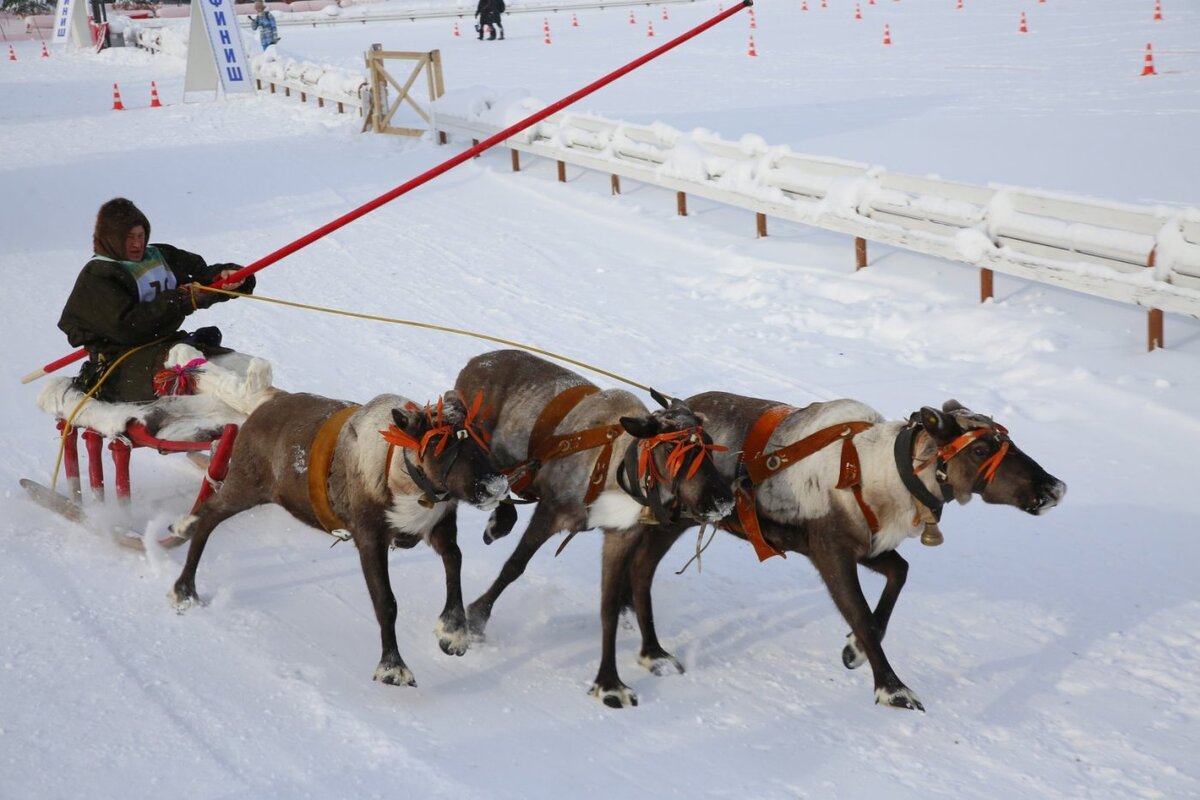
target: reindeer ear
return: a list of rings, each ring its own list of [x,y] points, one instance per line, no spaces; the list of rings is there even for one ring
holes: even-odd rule
[[[400,408],[392,408],[392,417],[394,422],[399,429],[407,431],[416,422],[422,417],[418,412],[410,412]]]
[[[961,433],[960,427],[950,414],[939,411],[929,406],[921,407],[919,414],[920,422],[927,432],[939,442],[949,441]]]
[[[626,431],[637,438],[648,438],[660,432],[661,428],[659,420],[651,415],[643,417],[637,417],[625,416],[620,418],[620,422]]]
[[[650,395],[662,408],[666,409],[670,407],[670,402],[672,398],[659,392],[651,387],[649,390]]]

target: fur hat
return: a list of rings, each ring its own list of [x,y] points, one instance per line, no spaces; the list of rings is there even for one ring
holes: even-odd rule
[[[148,242],[150,237],[150,224],[147,218],[130,200],[123,198],[115,198],[104,203],[98,211],[93,236],[94,253],[118,260],[126,260],[125,242],[129,233],[135,226],[142,225]]]

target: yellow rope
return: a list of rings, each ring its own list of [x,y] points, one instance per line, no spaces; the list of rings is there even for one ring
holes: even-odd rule
[[[251,295],[209,286],[196,286],[200,290],[220,293],[230,296],[262,301],[307,310],[367,320],[383,322],[444,332],[466,336],[510,346],[565,362],[611,378],[649,393],[650,387],[620,375],[563,355],[529,345],[502,338],[463,329],[410,320],[354,312],[307,304],[256,295]]]

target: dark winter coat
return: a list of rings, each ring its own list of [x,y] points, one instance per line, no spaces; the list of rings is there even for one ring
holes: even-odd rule
[[[476,14],[480,19],[480,23],[484,25],[495,24],[500,22],[500,15],[506,9],[503,0],[479,0],[477,7]]]
[[[180,288],[189,283],[209,284],[223,269],[237,269],[235,264],[208,264],[198,255],[164,244],[153,244],[176,279],[176,288],[160,291],[153,299],[142,301],[134,278],[122,263],[97,256],[88,262],[79,275],[57,325],[66,333],[71,346],[85,346],[90,357],[76,384],[82,389],[89,389],[110,364],[130,349],[161,339],[160,343],[146,347],[125,359],[105,381],[96,397],[111,402],[136,402],[154,400],[152,377],[160,369],[171,346],[189,337],[181,329],[185,318],[195,310],[189,290]],[[210,356],[230,350],[200,343],[195,346]],[[238,290],[251,293],[255,279],[251,275]],[[206,295],[205,302],[231,299],[225,295]]]

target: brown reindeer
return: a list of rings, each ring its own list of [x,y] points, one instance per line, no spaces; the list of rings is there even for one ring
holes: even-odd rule
[[[395,634],[397,608],[388,572],[388,546],[410,548],[424,538],[442,558],[446,576],[447,599],[435,632],[445,653],[462,656],[469,643],[461,590],[461,553],[458,546],[455,507],[460,500],[485,509],[493,508],[507,492],[508,480],[495,469],[488,454],[487,437],[478,428],[479,396],[468,411],[455,392],[447,392],[434,408],[420,408],[398,395],[381,395],[362,406],[309,394],[280,393],[255,409],[242,426],[233,451],[230,470],[219,491],[202,504],[196,515],[185,517],[171,527],[175,534],[192,538],[186,562],[169,598],[179,610],[198,602],[194,575],[210,534],[225,519],[257,505],[275,502],[304,523],[354,540],[381,631],[382,655],[373,679],[392,685],[416,685],[399,652]]]
[[[514,490],[539,502],[517,546],[488,590],[468,606],[470,632],[482,637],[497,597],[523,573],[530,559],[555,532],[602,528],[604,533],[601,599],[602,659],[590,693],[612,708],[637,704],[636,694],[619,679],[615,657],[616,634],[621,606],[620,586],[625,565],[640,537],[647,514],[664,523],[685,519],[716,521],[733,509],[729,483],[712,468],[712,445],[697,416],[678,400],[653,414],[628,391],[613,389],[602,391],[572,371],[521,351],[503,350],[475,357],[462,369],[456,381],[456,391],[469,397],[481,391],[495,411],[487,418],[495,463],[512,476]],[[502,524],[506,533],[515,519],[515,512],[505,504]],[[652,655],[642,663],[657,671],[669,666]],[[498,534],[493,522],[484,537],[489,541]]]
[[[941,536],[935,527],[944,503],[953,499],[964,505],[976,493],[987,503],[1010,505],[1037,516],[1058,504],[1067,487],[1014,445],[1004,427],[949,400],[940,411],[926,406],[907,421],[889,421],[862,403],[844,399],[793,408],[780,403],[713,391],[688,398],[685,404],[706,418],[706,430],[730,448],[714,455],[718,471],[736,486],[739,513],[722,522],[720,526],[752,542],[761,559],[790,550],[808,556],[852,631],[841,658],[850,670],[870,661],[874,677],[876,702],[899,708],[925,710],[918,697],[896,676],[881,647],[890,617],[907,576],[908,564],[895,550],[902,541],[919,534]],[[650,590],[656,565],[687,525],[675,524],[643,536],[627,566],[622,592],[631,597],[642,634],[642,654],[663,652],[654,627]],[[857,564],[885,577],[886,583],[874,611],[869,607],[858,577]]]

